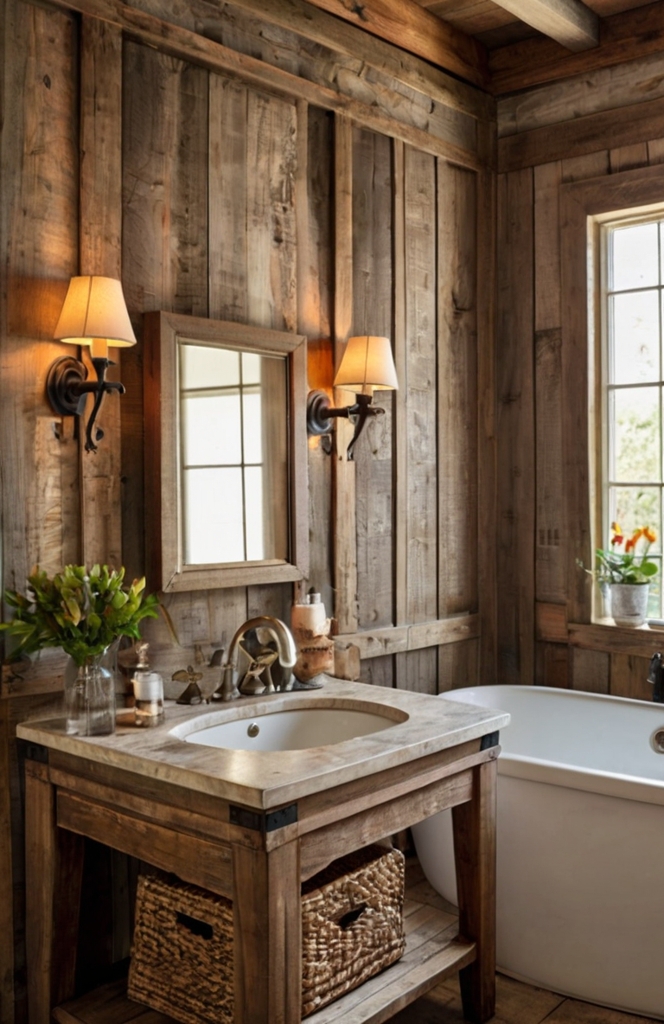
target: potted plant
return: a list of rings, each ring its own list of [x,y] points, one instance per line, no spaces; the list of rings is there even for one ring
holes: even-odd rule
[[[655,531],[649,525],[638,528],[626,539],[619,525],[615,521],[611,526],[612,533],[609,550],[596,549],[596,568],[592,574],[601,586],[607,587],[610,594],[611,615],[618,626],[640,626],[646,622],[650,580],[658,573],[658,564],[648,558],[649,549],[657,539]]]
[[[112,644],[123,636],[140,639],[139,624],[145,617],[156,617],[159,602],[156,595],[144,596],[145,579],[134,580],[129,587],[124,585],[125,569],[113,570],[97,564],[89,570],[84,566],[69,565],[51,577],[37,566],[28,578],[26,594],[6,590],[5,599],[14,612],[12,621],[0,623],[0,629],[16,639],[13,658],[49,647],[60,647],[70,656],[72,669],[65,672],[65,704],[67,733],[86,735],[113,733],[115,726],[114,688],[112,676],[102,663]]]

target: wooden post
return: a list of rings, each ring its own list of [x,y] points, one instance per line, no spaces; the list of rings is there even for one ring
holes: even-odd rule
[[[234,1018],[237,1024],[258,1024],[269,1020],[271,1024],[299,1024],[301,1017],[301,917],[300,900],[292,897],[300,888],[299,842],[290,842],[268,853],[239,846],[233,846],[233,876],[235,1001]]]
[[[78,921],[83,862],[83,838],[76,834],[56,827],[55,791],[48,779],[48,767],[39,763],[27,760],[25,772],[26,795],[25,847],[26,851],[26,930],[29,1021],[33,1024],[51,1024],[51,1008],[74,994]]]
[[[453,808],[454,843],[460,916],[459,927],[460,935],[476,943],[477,959],[459,972],[464,1016],[475,1024],[482,1024],[495,1015],[495,922],[496,854],[495,834],[496,820],[496,785],[497,763],[495,759],[484,763],[474,769],[473,800]]]

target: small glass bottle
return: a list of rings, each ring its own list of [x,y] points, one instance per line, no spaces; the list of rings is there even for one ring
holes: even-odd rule
[[[163,694],[163,680],[160,674],[152,671],[138,671],[134,674],[133,681],[135,700],[135,725],[141,727],[152,727],[161,724],[164,717]]]

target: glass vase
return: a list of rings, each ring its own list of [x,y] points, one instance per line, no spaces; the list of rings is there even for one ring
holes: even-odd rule
[[[70,657],[64,673],[65,699],[66,733],[70,735],[92,736],[112,734],[115,730],[115,687],[113,673],[103,664],[108,652],[88,656],[81,666]]]

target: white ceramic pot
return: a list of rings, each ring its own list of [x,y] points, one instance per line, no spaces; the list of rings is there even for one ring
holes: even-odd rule
[[[615,583],[610,585],[611,603],[611,614],[616,625],[636,627],[641,626],[647,621],[647,612],[649,589],[649,583],[633,584],[619,584]]]

